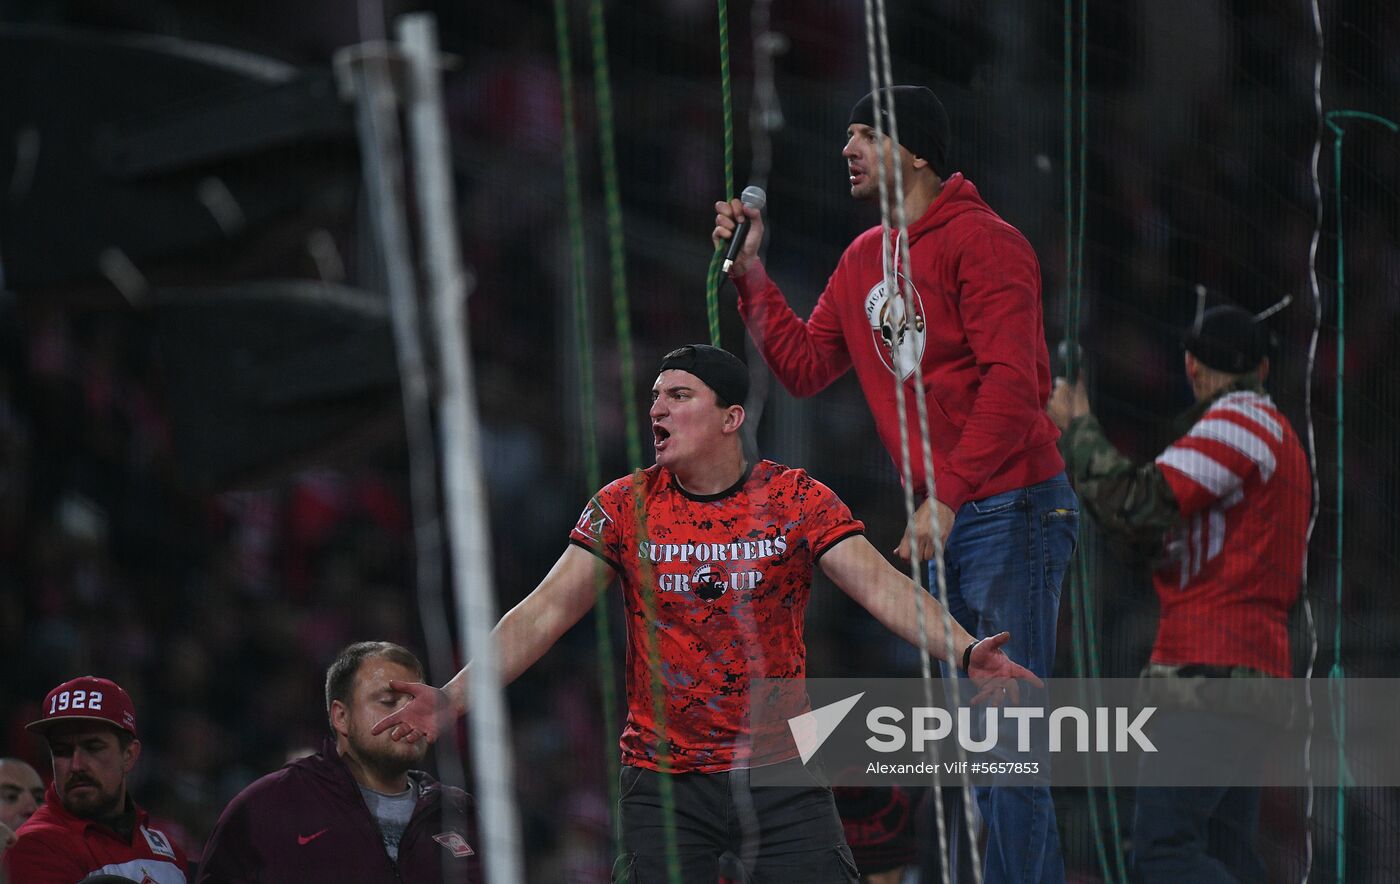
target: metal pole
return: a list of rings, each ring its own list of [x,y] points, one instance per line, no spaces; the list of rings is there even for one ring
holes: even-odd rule
[[[438,396],[443,440],[444,489],[460,631],[470,660],[471,743],[485,845],[482,855],[488,881],[509,884],[524,881],[517,814],[513,799],[513,764],[497,657],[490,631],[496,622],[485,486],[480,467],[480,435],[465,313],[466,277],[457,241],[447,133],[439,79],[438,48],[434,17],[429,14],[414,14],[400,18],[397,31],[407,60],[408,135],[413,158],[433,326],[437,335],[439,372]]]
[[[395,336],[408,446],[417,603],[426,645],[427,678],[446,681],[456,670],[443,587],[443,527],[439,507],[438,475],[425,362],[422,347],[417,287],[402,206],[402,161],[397,132],[397,103],[384,44],[366,44],[348,49],[337,58],[336,67],[344,91],[357,97],[360,142],[376,244],[374,272],[386,276],[380,283],[389,289],[391,320]],[[461,760],[452,741],[439,741],[436,751],[438,777],[447,785],[464,786],[465,778]],[[374,72],[360,73],[369,55],[377,55]]]
[[[439,493],[427,374],[422,347],[417,287],[402,198],[402,161],[397,122],[397,99],[384,46],[354,46],[337,54],[336,70],[342,93],[354,97],[357,105],[357,128],[377,262],[372,271],[383,274],[382,283],[388,294],[388,310],[395,341],[408,452],[417,598],[428,647],[430,672],[449,669],[452,659],[442,597],[442,525],[439,513]],[[439,772],[447,783],[462,782],[461,764],[454,753],[445,759],[440,752]]]

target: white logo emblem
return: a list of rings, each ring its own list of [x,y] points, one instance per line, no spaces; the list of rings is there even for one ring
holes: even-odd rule
[[[164,856],[172,860],[177,858],[168,838],[160,831],[141,826],[140,829],[153,853],[159,855]]]
[[[692,574],[690,580],[691,591],[698,597],[705,601],[713,601],[725,594],[729,588],[730,575],[723,566],[713,562],[707,562],[695,570]]]
[[[888,296],[883,278],[870,290],[865,299],[865,307],[874,345],[884,364],[902,380],[908,380],[921,361],[926,345],[926,323],[921,311],[921,300],[918,292],[903,274],[899,274],[895,283],[899,288],[907,281],[913,295],[915,314],[911,319],[906,316],[906,307],[902,292],[897,290],[893,298]]]
[[[576,524],[576,530],[595,540],[601,540],[604,531],[611,520],[595,497],[585,507]]]
[[[474,855],[474,851],[465,839],[458,832],[447,832],[435,835],[433,839],[444,846],[457,858],[463,858]]]

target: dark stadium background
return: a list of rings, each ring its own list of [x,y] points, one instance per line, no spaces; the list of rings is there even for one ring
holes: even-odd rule
[[[355,639],[389,639],[423,650],[414,579],[405,444],[379,374],[339,413],[336,440],[299,459],[247,454],[235,487],[190,474],[201,453],[179,450],[176,416],[215,408],[187,391],[230,369],[178,342],[189,330],[129,304],[97,270],[68,263],[107,209],[56,182],[48,205],[20,207],[11,186],[2,247],[32,211],[66,233],[3,255],[10,271],[0,307],[0,748],[48,768],[43,747],[22,730],[48,687],[79,673],[111,676],[135,696],[145,748],[134,791],[148,808],[183,827],[193,854],[233,793],[326,733],[320,679],[335,650]],[[1314,28],[1309,4],[1276,0],[1193,0],[1181,4],[1088,2],[1082,341],[1097,412],[1118,444],[1144,458],[1169,440],[1166,418],[1189,403],[1176,335],[1193,313],[1197,284],[1258,312],[1291,292],[1296,302],[1272,322],[1280,340],[1271,390],[1300,431],[1306,426],[1307,345],[1314,321],[1307,260],[1316,212],[1309,168],[1318,127],[1313,105]],[[227,46],[327,74],[336,48],[389,34],[397,14],[429,8],[457,64],[445,76],[461,247],[476,280],[470,310],[499,609],[522,598],[553,561],[587,496],[569,302],[560,94],[551,3],[421,4],[18,0],[0,9],[0,27],[78,29],[101,41],[136,32]],[[607,3],[630,302],[641,388],[619,402],[586,4],[571,4],[604,477],[626,470],[622,408],[639,408],[660,354],[706,336],[704,290],[713,202],[724,191],[715,4],[698,0]],[[1346,555],[1335,544],[1336,215],[1330,132],[1322,140],[1323,233],[1316,259],[1324,305],[1312,396],[1323,504],[1309,559],[1321,675],[1334,661],[1337,618],[1348,675],[1396,675],[1400,616],[1392,594],[1400,525],[1400,358],[1400,137],[1361,123],[1348,128],[1344,168],[1347,318]],[[1063,337],[1066,297],[1064,11],[1058,3],[890,3],[894,79],[933,86],[953,118],[952,161],[1034,245],[1042,265],[1049,346]],[[848,200],[840,152],[849,106],[870,87],[860,4],[777,0],[771,25],[789,44],[776,59],[776,87],[787,124],[776,134],[769,190],[770,271],[800,310],[809,309],[845,244],[879,215]],[[616,736],[603,733],[591,618],[508,691],[529,880],[604,881],[612,858],[604,762]],[[349,284],[379,292],[352,135],[342,135],[246,159],[231,179],[288,189],[238,235],[151,260],[138,268],[158,288],[175,290],[322,278],[307,237],[320,229],[336,244]],[[879,548],[894,549],[903,517],[902,493],[851,377],[810,401],[770,390],[758,439],[763,454],[808,468],[847,500]],[[1324,1],[1323,105],[1400,117],[1400,7],[1383,0]],[[827,584],[817,584],[808,617],[812,675],[917,674],[917,659]],[[1142,573],[1097,555],[1090,568],[1104,675],[1133,676],[1149,650],[1156,607]],[[43,104],[57,121],[96,112],[84,84],[113,81],[138,112],[160,78],[106,67],[108,55],[78,52],[62,81],[6,77],[0,96]],[[1347,836],[1351,880],[1386,880],[1397,862],[1396,801],[1389,791],[1353,790]],[[751,4],[730,4],[739,190],[750,168]],[[1281,792],[1265,805],[1265,849],[1280,881],[1301,877],[1302,796]],[[1067,863],[1081,881],[1099,877],[1082,795],[1061,795]],[[1333,880],[1334,804],[1315,812],[1315,880]],[[1,118],[0,185],[13,185],[20,120]],[[730,290],[721,292],[723,343],[738,351],[744,342]],[[230,319],[203,330],[214,337],[259,334],[256,321]],[[1069,605],[1063,605],[1060,672],[1070,672]],[[1310,634],[1297,616],[1295,654],[1302,675]],[[1341,605],[1334,589],[1339,560],[1346,570]]]

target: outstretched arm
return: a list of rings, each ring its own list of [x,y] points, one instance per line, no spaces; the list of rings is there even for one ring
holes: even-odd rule
[[[918,627],[919,605],[923,608],[924,631],[929,652],[935,657],[961,667],[965,652],[975,639],[955,620],[948,616],[951,633],[945,631],[945,613],[938,601],[897,570],[861,535],[853,535],[832,546],[820,559],[823,571],[845,592],[894,633],[917,647],[920,643]],[[1019,700],[1018,679],[1040,687],[1043,682],[1030,671],[1014,663],[1000,649],[1010,637],[1008,632],[975,642],[967,672],[979,690],[973,702],[991,699],[1004,687],[1014,700]]]
[[[578,546],[570,545],[535,590],[500,619],[491,634],[499,655],[502,684],[509,684],[541,657],[565,632],[582,618],[594,602],[597,569],[604,566],[601,560]],[[375,724],[372,733],[378,734],[390,728],[392,738],[415,742],[420,735],[433,742],[445,725],[464,714],[469,705],[468,689],[469,663],[440,690],[429,685],[398,682],[391,682],[391,688],[412,695],[412,701]]]

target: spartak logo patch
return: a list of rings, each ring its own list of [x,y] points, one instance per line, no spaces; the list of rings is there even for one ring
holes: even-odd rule
[[[446,832],[432,836],[433,839],[444,846],[457,858],[463,858],[474,855],[474,851],[462,835],[456,832]]]

